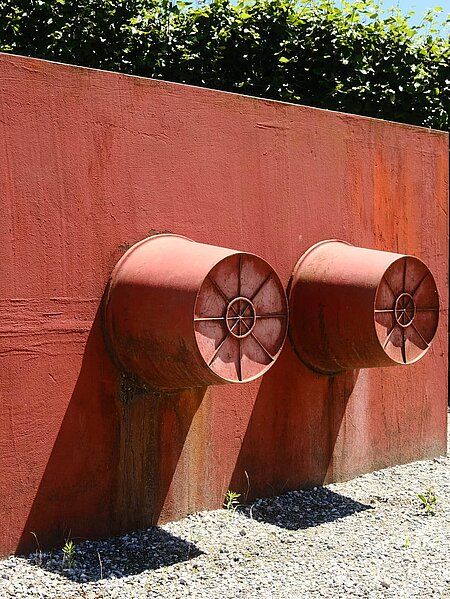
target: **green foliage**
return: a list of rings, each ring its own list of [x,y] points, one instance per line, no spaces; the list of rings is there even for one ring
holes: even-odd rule
[[[415,124],[446,130],[449,125],[450,101],[450,41],[447,33],[439,35],[436,26],[441,8],[430,9],[419,26],[412,26],[408,16],[395,9],[386,12],[376,0],[344,1],[341,9],[330,0],[239,0],[236,4],[226,0],[213,0],[209,3],[173,2],[166,0],[0,0],[0,50],[82,65],[175,81]],[[442,17],[443,31],[448,32],[450,21]]]
[[[435,513],[436,506],[438,499],[432,486],[426,488],[424,492],[417,495],[420,502],[425,511],[426,514],[434,515]]]
[[[241,494],[228,490],[225,495],[224,502],[224,508],[232,514],[235,512],[239,504],[238,497],[239,499],[240,495]]]
[[[75,559],[76,550],[74,542],[68,538],[65,543],[62,549],[63,557],[63,559],[67,564],[70,569],[73,566]]]

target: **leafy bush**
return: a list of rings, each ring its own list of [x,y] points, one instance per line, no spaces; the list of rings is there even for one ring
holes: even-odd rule
[[[338,8],[330,0],[242,0],[235,5],[226,0],[217,0],[196,6],[188,2],[174,4],[167,0],[0,0],[0,50],[98,68],[175,81],[415,124],[446,130],[449,126],[450,100],[450,37],[439,34],[435,26],[439,9],[434,9],[425,16],[420,26],[411,26],[409,15],[403,16],[397,8],[386,13],[375,0],[364,0]],[[448,18],[441,31],[448,31]]]

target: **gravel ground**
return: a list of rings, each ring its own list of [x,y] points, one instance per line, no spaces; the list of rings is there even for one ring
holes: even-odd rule
[[[348,482],[305,491],[291,492],[270,500],[258,500],[251,506],[237,508],[236,512],[223,510],[199,513],[159,528],[152,528],[118,538],[77,544],[71,568],[60,550],[18,558],[13,557],[0,561],[0,598],[48,598],[75,599],[188,597],[197,598],[337,598],[360,597],[375,598],[450,597],[450,457],[442,458],[385,469]],[[417,496],[431,486],[438,500],[434,505],[430,496],[430,510],[427,514]]]

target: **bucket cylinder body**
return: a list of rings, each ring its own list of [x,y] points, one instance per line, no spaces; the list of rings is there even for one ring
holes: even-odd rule
[[[107,295],[105,321],[107,338],[114,356],[122,368],[150,386],[161,389],[175,389],[233,382],[238,383],[250,381],[260,376],[273,364],[281,350],[287,332],[288,316],[287,300],[279,278],[267,262],[252,254],[194,242],[184,237],[164,233],[145,239],[131,248],[118,263],[113,271]]]
[[[331,240],[317,243],[303,255],[295,266],[291,282],[289,295],[291,312],[290,335],[297,353],[301,360],[316,371],[331,375],[345,370],[409,364],[417,361],[428,351],[437,328],[439,313],[439,300],[436,284],[430,271],[423,262],[412,256],[355,247],[339,240]]]

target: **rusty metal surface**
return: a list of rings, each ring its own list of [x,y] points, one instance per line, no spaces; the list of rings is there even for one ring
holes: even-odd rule
[[[304,363],[321,373],[330,374],[352,369],[411,364],[422,358],[429,348],[437,329],[439,318],[439,296],[433,276],[425,264],[415,257],[393,253],[356,247],[340,240],[326,240],[315,245],[304,254],[295,266],[290,286],[289,297],[291,308],[290,336],[297,353]]]
[[[287,334],[288,316],[287,300],[280,280],[268,263],[255,255],[198,243],[178,235],[162,234],[147,238],[128,250],[113,271],[107,294],[105,317],[107,339],[118,362],[125,370],[150,386],[162,389],[178,389],[230,382],[239,383],[247,382],[259,377],[272,366],[280,352]]]

